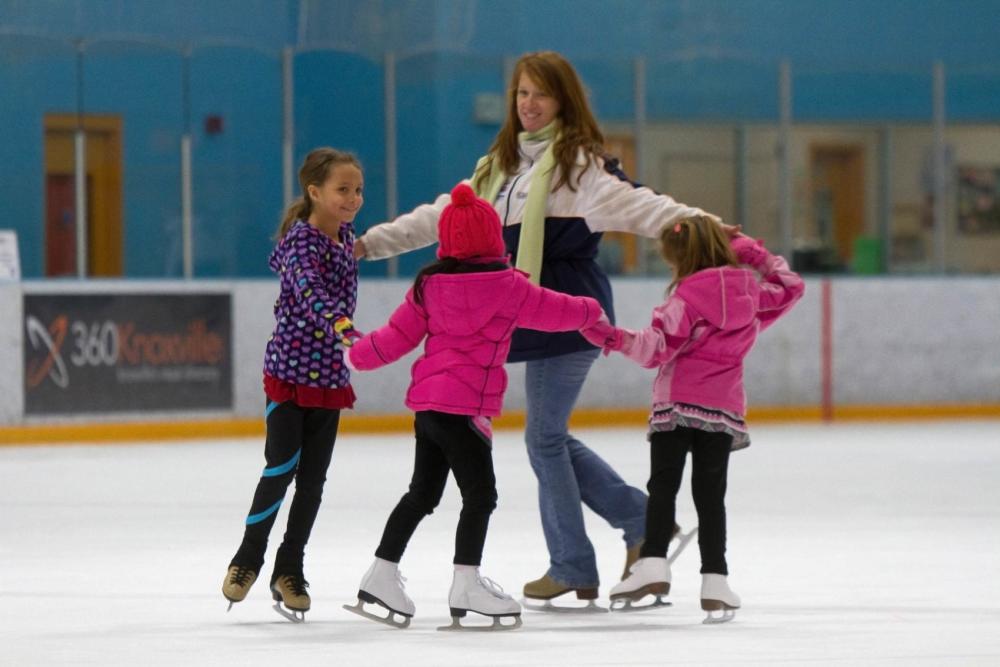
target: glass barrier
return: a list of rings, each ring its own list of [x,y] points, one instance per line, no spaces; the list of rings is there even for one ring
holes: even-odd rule
[[[190,57],[190,109],[187,121],[192,141],[192,211],[194,272],[198,277],[270,275],[267,260],[283,208],[282,142],[283,138],[282,63],[279,54],[238,47],[210,47],[194,50]]]
[[[76,113],[79,95],[77,78],[78,58],[75,46],[69,42],[32,36],[0,35],[0,89],[3,102],[0,106],[0,123],[3,139],[0,143],[0,200],[5,220],[0,227],[14,229],[18,235],[22,276],[27,277],[50,276],[73,276],[77,275],[76,228],[76,182],[74,176]]]
[[[118,254],[117,274],[132,277],[183,277],[183,263],[181,183],[181,139],[185,119],[183,84],[184,59],[179,51],[168,46],[152,43],[103,41],[86,44],[82,67],[84,117],[101,125],[100,134],[112,144],[104,153],[120,174],[101,180],[95,173],[90,208],[93,213],[91,228],[93,233],[106,236],[108,257],[96,257],[88,275],[106,275],[98,263],[112,262]],[[113,205],[115,199],[120,201],[120,220],[117,228],[112,218],[103,223],[97,208]]]
[[[1000,122],[1000,70],[976,66],[828,69],[804,63],[756,62],[733,57],[637,58],[596,56],[571,59],[581,78],[611,154],[632,180],[715,214],[788,253],[796,268],[820,272],[1000,272]],[[0,179],[0,196],[20,240],[24,276],[77,276],[80,254],[90,276],[181,277],[189,264],[193,277],[265,276],[274,233],[285,206],[285,71],[282,53],[245,45],[202,43],[188,46],[147,40],[74,41],[0,34],[1,121],[8,137],[0,146],[6,177]],[[435,198],[471,174],[475,161],[489,149],[507,113],[506,79],[516,57],[428,49],[388,55],[309,49],[292,55],[292,194],[298,196],[297,169],[308,150],[325,144],[355,152],[365,167],[366,201],[356,222],[359,232]],[[608,233],[599,260],[612,275],[664,274],[655,239]],[[435,256],[430,247],[387,262],[362,262],[362,276],[410,276]],[[75,169],[78,128],[85,139],[85,197],[77,197]],[[86,253],[77,253],[76,208],[82,198],[87,208]],[[185,190],[185,136],[190,140],[190,191]],[[189,203],[191,237],[184,230]]]

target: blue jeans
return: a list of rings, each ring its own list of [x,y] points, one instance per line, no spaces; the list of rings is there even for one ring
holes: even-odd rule
[[[550,557],[548,575],[560,583],[574,587],[596,587],[600,583],[593,546],[586,534],[581,501],[614,527],[623,530],[626,546],[633,546],[644,537],[647,497],[642,491],[629,485],[598,455],[568,433],[568,420],[590,368],[601,352],[595,349],[545,359],[526,362],[526,402],[527,406],[526,441],[529,459],[539,483],[539,502],[542,525]]]

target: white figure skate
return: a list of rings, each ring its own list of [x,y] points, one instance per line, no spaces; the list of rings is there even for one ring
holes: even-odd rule
[[[415,610],[415,605],[405,592],[404,587],[405,578],[400,574],[397,564],[377,557],[364,577],[359,588],[357,604],[353,605],[343,605],[344,609],[369,619],[401,629],[408,627]],[[384,616],[380,616],[364,609],[365,603],[378,605],[389,612]]]
[[[449,603],[452,620],[451,625],[439,627],[438,630],[468,630],[483,631],[510,630],[521,627],[521,606],[497,584],[489,578],[481,576],[477,567],[457,565],[455,569],[453,581],[449,595]],[[493,618],[492,626],[477,626],[463,625],[459,622],[469,611]],[[501,618],[512,618],[514,622],[505,624],[501,622]]]
[[[665,599],[670,590],[671,574],[670,565],[667,558],[645,557],[638,560],[630,567],[630,576],[613,587],[610,593],[611,603],[609,608],[613,611],[641,611],[672,605]],[[637,606],[632,604],[648,596],[653,594],[654,600],[649,603]]]
[[[735,611],[741,607],[741,599],[729,587],[726,575],[718,574],[702,574],[701,603],[702,609],[708,612],[703,624],[717,624],[731,621],[735,615]],[[718,616],[712,612],[719,612]]]

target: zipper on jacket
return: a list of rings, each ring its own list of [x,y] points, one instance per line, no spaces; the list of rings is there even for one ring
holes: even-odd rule
[[[516,184],[523,176],[527,174],[533,166],[533,160],[529,160],[528,169],[517,175],[511,183],[508,189],[505,213],[504,214],[503,227],[507,227],[510,208],[510,202],[514,194],[514,189]]]

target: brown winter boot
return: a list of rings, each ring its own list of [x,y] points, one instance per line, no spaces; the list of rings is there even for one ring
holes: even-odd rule
[[[528,582],[524,585],[523,594],[525,598],[541,600],[548,600],[570,592],[575,592],[578,599],[583,600],[595,600],[598,596],[598,588],[576,588],[560,583],[547,574],[539,579]]]
[[[222,591],[226,599],[230,601],[230,607],[234,603],[243,601],[257,578],[257,573],[248,567],[236,565],[231,565],[228,570],[222,587]]]
[[[631,547],[627,547],[625,565],[621,579],[623,581],[629,577],[631,566],[638,560],[644,540],[639,540],[641,541]],[[670,540],[674,540],[681,531],[681,527],[675,522]]]
[[[625,564],[621,579],[623,581],[628,578],[632,565],[638,560],[643,542],[642,540],[631,547],[627,547]]]

